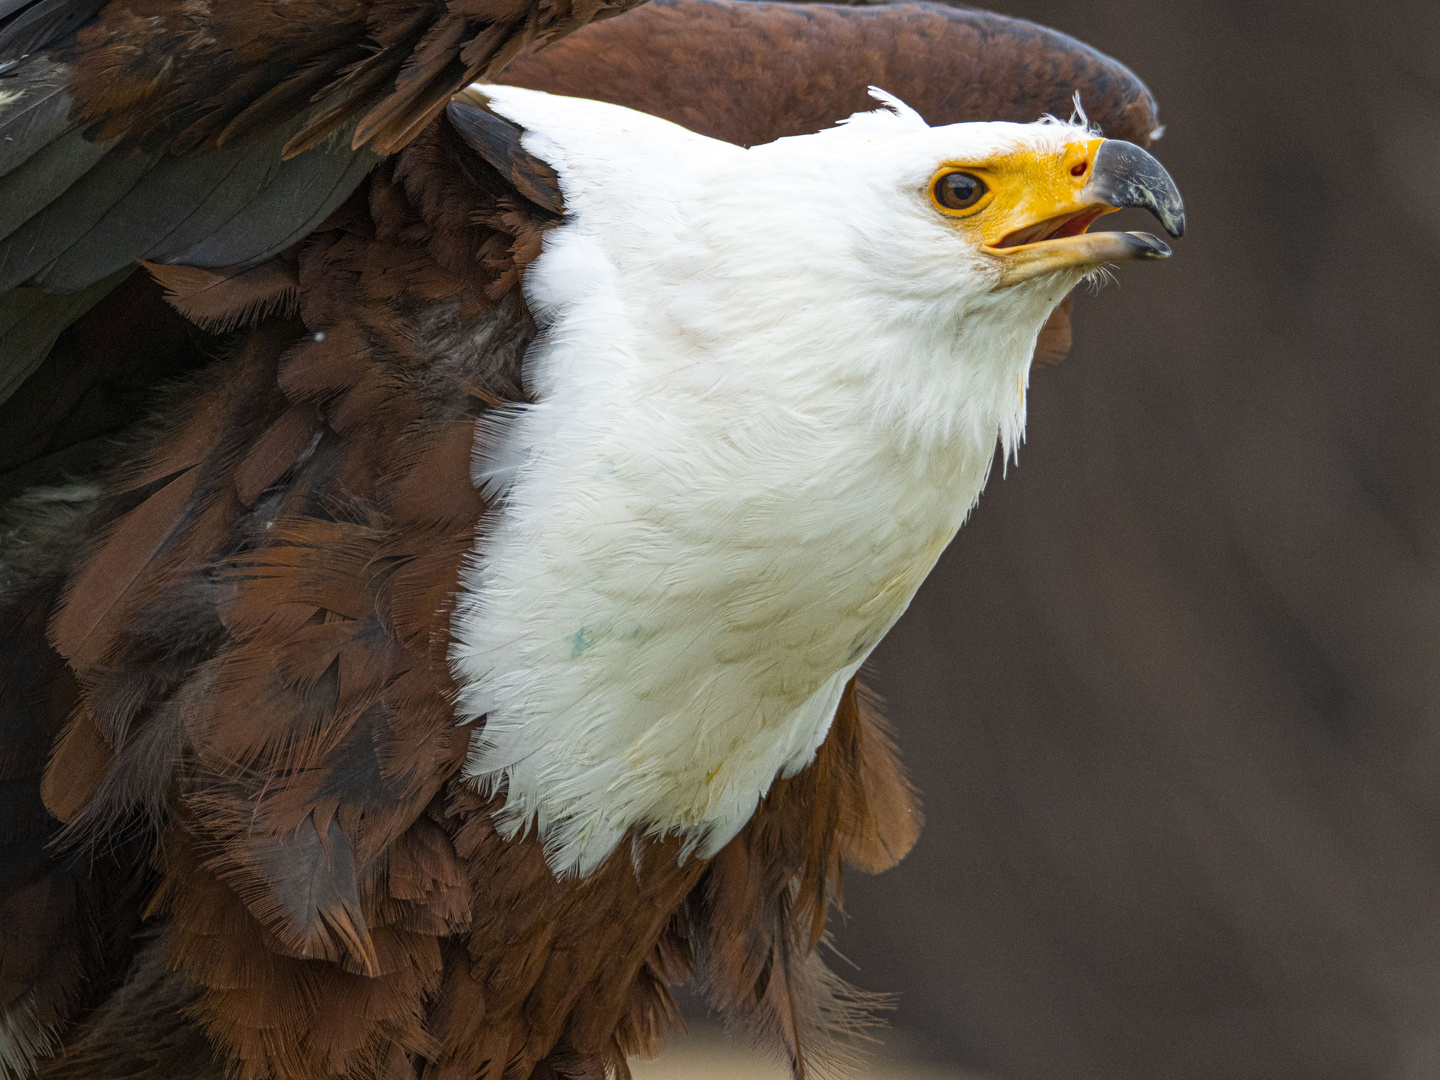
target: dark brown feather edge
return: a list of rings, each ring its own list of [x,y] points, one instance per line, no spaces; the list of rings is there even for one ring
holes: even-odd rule
[[[552,166],[529,152],[523,146],[524,127],[493,112],[483,91],[477,87],[469,87],[454,97],[446,108],[449,120],[469,146],[508,180],[521,195],[536,205],[556,215],[564,214],[564,201],[558,176]]]

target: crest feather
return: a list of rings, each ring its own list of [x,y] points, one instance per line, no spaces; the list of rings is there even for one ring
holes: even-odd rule
[[[871,111],[858,112],[839,122],[847,128],[865,130],[881,124],[887,132],[893,132],[897,129],[919,131],[928,129],[929,125],[919,113],[896,96],[876,86],[869,86],[868,91],[870,96],[880,103],[880,107]]]

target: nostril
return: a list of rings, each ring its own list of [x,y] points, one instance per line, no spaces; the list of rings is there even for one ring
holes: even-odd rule
[[[1088,162],[1082,161],[1072,167],[1070,171],[1073,176],[1079,177],[1084,175],[1088,167]]]

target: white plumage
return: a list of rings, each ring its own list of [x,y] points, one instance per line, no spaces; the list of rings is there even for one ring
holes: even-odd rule
[[[467,767],[477,784],[507,791],[503,828],[539,827],[556,873],[591,871],[631,829],[682,832],[690,849],[712,855],[741,828],[776,777],[803,769],[824,737],[845,683],[904,610],[983,489],[997,446],[1011,454],[1023,436],[1030,356],[1045,317],[1089,268],[1067,268],[997,291],[998,265],[931,204],[927,186],[937,166],[1023,150],[1057,154],[1093,133],[1064,123],[930,126],[898,102],[831,130],[743,150],[619,107],[511,88],[485,87],[494,111],[526,127],[525,148],[557,168],[568,213],[526,275],[526,298],[543,332],[526,358],[527,387],[535,401],[482,432],[475,479],[504,496],[480,528],[454,621],[460,718],[486,718]]]

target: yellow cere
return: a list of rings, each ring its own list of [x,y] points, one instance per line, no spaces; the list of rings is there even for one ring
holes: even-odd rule
[[[978,162],[947,161],[932,177],[929,186],[931,203],[976,243],[992,249],[1021,230],[1061,217],[1070,217],[1099,208],[1079,197],[1089,180],[1095,157],[1104,140],[1098,138],[1070,144],[1063,154],[1018,151]],[[947,175],[958,172],[979,178],[989,190],[971,206],[956,210],[943,205],[936,190]]]

